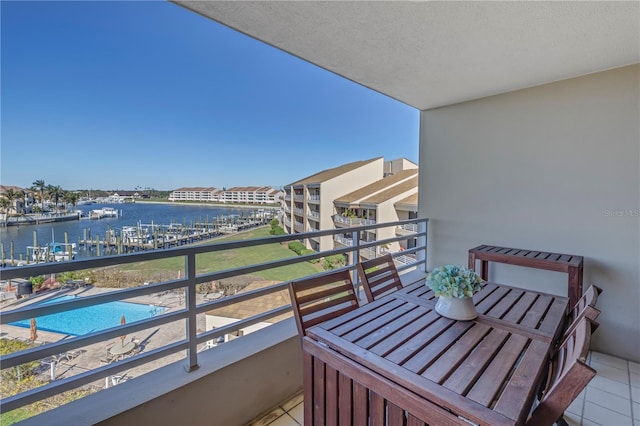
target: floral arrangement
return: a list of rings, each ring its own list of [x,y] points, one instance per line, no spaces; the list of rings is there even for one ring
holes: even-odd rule
[[[442,296],[458,298],[472,297],[474,293],[480,290],[482,281],[480,277],[472,270],[456,265],[446,265],[435,268],[427,277],[426,284],[433,290],[436,296]]]

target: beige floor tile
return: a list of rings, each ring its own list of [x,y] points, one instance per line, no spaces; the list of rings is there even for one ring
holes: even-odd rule
[[[570,426],[580,426],[581,424],[581,416],[577,414],[571,413],[567,411],[566,411],[563,417],[568,424]]]
[[[634,361],[629,361],[629,371],[633,373],[640,374],[640,363],[632,362]]]
[[[629,385],[603,377],[598,375],[592,379],[587,388],[587,394],[590,388],[597,388],[605,391],[625,398],[629,398]]]
[[[303,403],[299,403],[298,405],[294,407],[288,412],[300,425],[304,425],[304,405]]]
[[[285,414],[268,425],[271,426],[300,426],[290,415],[286,414]]]
[[[614,380],[625,384],[629,384],[629,374],[628,370],[624,370],[611,366],[607,364],[596,361],[592,361],[590,366],[596,370],[598,375],[599,376]]]
[[[582,426],[604,426],[599,423],[597,423],[587,419],[582,419]]]
[[[590,388],[586,394],[586,402],[595,404],[607,409],[611,410],[628,417],[631,417],[631,403],[630,399],[615,395],[596,388]]]
[[[585,419],[603,425],[614,426],[634,426],[631,417],[626,416],[592,403],[587,400],[585,404],[583,422]]]
[[[299,404],[303,401],[303,393],[301,392],[290,399],[281,405],[281,408],[287,412]]]
[[[280,417],[286,414],[285,411],[280,408],[277,408],[268,414],[255,421],[250,425],[253,426],[265,426],[270,424],[275,420]]]
[[[628,370],[628,361],[624,359],[619,358],[609,355],[597,352],[591,352],[590,362],[596,361],[600,363],[609,365],[616,368],[624,370]]]
[[[635,419],[636,423],[637,425],[639,420],[640,422],[640,403],[638,403],[634,402],[633,404],[632,402],[633,418]]]
[[[640,387],[640,374],[632,373],[630,373],[630,381],[632,386],[636,387]]]
[[[631,389],[631,395],[632,401],[636,402],[640,402],[640,388],[632,386]]]
[[[575,399],[565,411],[565,413],[570,413],[574,415],[575,416],[581,417],[582,415],[584,403],[584,399],[580,398],[576,399],[576,401]]]

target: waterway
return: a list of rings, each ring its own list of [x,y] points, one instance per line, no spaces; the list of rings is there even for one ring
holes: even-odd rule
[[[98,209],[106,206],[116,208],[120,214],[118,218],[89,219],[85,218],[71,221],[36,225],[25,225],[5,227],[0,227],[0,240],[3,244],[5,252],[5,258],[10,258],[10,246],[13,241],[14,259],[26,258],[27,246],[34,246],[34,237],[39,245],[45,245],[52,241],[65,242],[65,232],[69,243],[77,243],[87,235],[93,237],[97,236],[104,237],[108,229],[120,229],[124,226],[134,226],[140,224],[157,224],[168,225],[173,222],[189,226],[196,223],[210,223],[219,218],[228,218],[234,216],[248,216],[259,208],[241,208],[200,205],[177,204],[132,203],[130,204],[112,204],[108,205],[96,204],[77,206],[76,209],[88,214],[89,210]],[[76,259],[94,257],[95,253],[78,246]]]

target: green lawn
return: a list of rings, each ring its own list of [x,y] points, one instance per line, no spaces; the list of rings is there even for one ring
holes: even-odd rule
[[[298,256],[281,243],[275,243],[260,246],[202,254],[198,255],[196,259],[197,274],[201,274],[234,268],[238,267]],[[308,262],[303,262],[296,264],[256,272],[252,274],[267,280],[285,281],[316,273],[322,270],[320,263],[312,264]],[[165,271],[171,272],[184,270],[184,257],[173,258],[127,265],[123,265],[119,268],[124,271],[151,272]],[[244,233],[238,234],[215,240],[216,243],[269,237],[269,227],[263,227]]]

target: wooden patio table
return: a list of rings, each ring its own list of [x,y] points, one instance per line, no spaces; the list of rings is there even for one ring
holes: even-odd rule
[[[480,316],[473,321],[456,321],[441,316],[434,311],[436,297],[422,282],[411,285],[339,317],[310,328],[303,340],[305,425],[336,424],[418,424],[445,425],[449,424],[516,425],[525,424],[556,338],[562,333],[568,298],[488,282],[473,298]]]

